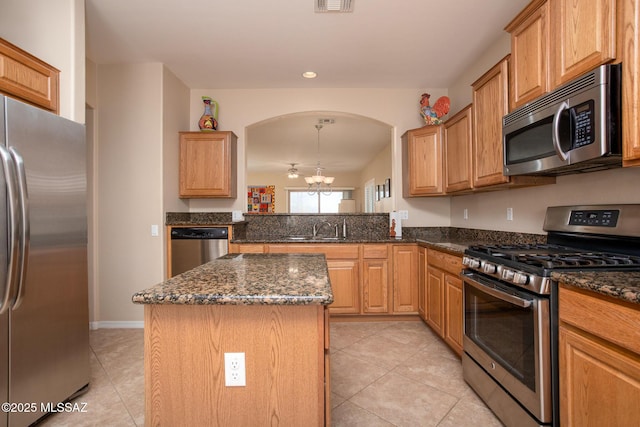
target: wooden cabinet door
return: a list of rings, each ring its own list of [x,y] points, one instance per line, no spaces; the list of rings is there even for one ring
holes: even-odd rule
[[[545,0],[538,0],[530,3],[505,29],[511,34],[510,89],[509,97],[511,110],[518,107],[546,93],[549,89],[549,3]]]
[[[445,301],[445,330],[444,339],[456,353],[460,356],[462,355],[463,325],[463,301],[462,280],[458,277],[447,273],[444,277]]]
[[[637,427],[640,417],[640,355],[619,350],[606,342],[592,337],[576,329],[559,326],[560,374],[560,407],[561,425],[567,426],[596,427],[602,426]]]
[[[553,69],[553,83],[557,86],[583,74],[600,65],[615,59],[616,51],[616,0],[551,0],[551,36],[554,46]]]
[[[440,337],[444,337],[444,323],[445,319],[444,314],[445,309],[444,304],[445,291],[444,286],[444,272],[437,268],[428,265],[427,272],[427,285],[426,289],[427,299],[427,303],[426,312],[427,322]]]
[[[503,175],[503,151],[502,128],[502,118],[508,111],[508,72],[509,56],[497,64],[472,85],[473,89],[473,187],[481,187],[495,185],[509,182],[509,178]]]
[[[418,314],[418,248],[414,245],[399,245],[393,247],[393,312],[404,314]]]
[[[388,276],[389,272],[387,259],[365,259],[363,262],[363,304],[362,309],[363,313],[371,313],[384,314],[389,312],[388,296],[389,294],[389,283]]]
[[[640,160],[640,43],[640,0],[624,0],[623,5],[623,44],[624,56],[622,60],[622,110],[623,154],[623,161],[625,166],[640,166]]]
[[[0,39],[0,92],[16,98],[22,101],[45,109],[57,114],[59,113],[59,77],[60,71],[36,57],[1,38]]]
[[[180,198],[206,198],[215,197],[236,198],[236,177],[237,137],[231,132],[180,132]]]
[[[472,189],[472,105],[469,105],[448,120],[444,126],[443,150],[444,154],[444,179],[445,193],[450,193]]]
[[[425,127],[408,131],[403,136],[403,188],[405,197],[435,195],[443,194],[442,157],[442,126],[425,126]]]
[[[426,322],[427,309],[426,311],[427,297],[426,291],[427,281],[427,248],[419,247],[418,252],[418,312],[421,318]]]
[[[360,311],[359,288],[359,262],[356,260],[327,260],[327,264],[334,300],[329,306],[330,313],[343,314],[358,314]]]

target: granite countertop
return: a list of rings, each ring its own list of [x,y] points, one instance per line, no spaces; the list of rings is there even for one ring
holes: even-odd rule
[[[169,279],[157,285],[134,294],[132,298],[134,303],[145,304],[175,304],[198,305],[216,304],[241,305],[327,305],[333,302],[333,296],[325,256],[321,254],[229,254]]]
[[[610,296],[625,301],[633,303],[640,304],[640,272],[594,272],[553,272],[551,277],[559,282],[587,290],[593,291],[600,294]]]
[[[464,251],[470,246],[480,244],[477,242],[471,242],[463,240],[458,240],[452,239],[444,240],[417,239],[417,243],[431,247],[438,250],[442,250],[450,253],[456,255],[464,256]]]

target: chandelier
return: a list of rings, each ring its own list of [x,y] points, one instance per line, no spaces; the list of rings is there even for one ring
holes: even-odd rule
[[[318,193],[321,193],[326,195],[331,194],[332,190],[331,185],[335,178],[328,176],[324,176],[322,173],[323,169],[320,165],[320,130],[324,127],[320,124],[315,125],[318,132],[317,144],[318,156],[315,175],[309,177],[305,177],[305,180],[308,185],[308,193],[311,195]],[[327,187],[323,187],[324,184]]]

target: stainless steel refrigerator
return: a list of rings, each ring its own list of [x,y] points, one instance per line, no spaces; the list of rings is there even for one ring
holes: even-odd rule
[[[8,413],[0,412],[0,426],[27,426],[45,414],[47,409],[86,389],[90,378],[89,355],[86,190],[86,151],[84,126],[45,111],[0,95],[0,301],[0,401],[16,404]],[[31,412],[17,405],[26,403],[38,410]]]

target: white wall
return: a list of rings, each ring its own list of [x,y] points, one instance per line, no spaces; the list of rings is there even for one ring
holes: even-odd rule
[[[67,118],[81,123],[85,123],[85,49],[84,0],[1,0],[0,5],[0,36],[15,45],[60,70],[60,115]]]
[[[392,177],[392,152],[393,144],[388,144],[376,155],[372,162],[365,166],[360,176],[360,184],[357,192],[356,193],[357,197],[356,206],[357,211],[364,211],[364,184],[369,180],[374,179],[376,185],[384,185],[386,179]],[[386,212],[390,209],[387,208],[387,200],[378,201],[379,207],[378,212]]]
[[[203,111],[202,96],[210,96],[219,103],[219,130],[232,130],[238,137],[238,193],[242,194],[246,188],[245,173],[245,127],[257,122],[282,115],[308,111],[335,111],[356,114],[371,118],[390,125],[393,130],[393,140],[392,155],[394,164],[392,182],[395,209],[405,209],[409,211],[409,220],[403,223],[408,226],[417,225],[449,226],[449,209],[450,203],[448,198],[417,199],[405,200],[398,196],[401,192],[401,135],[409,129],[421,127],[424,123],[419,113],[419,105],[420,95],[426,91],[432,94],[435,98],[447,94],[445,89],[267,89],[237,90],[191,89],[190,130],[198,130],[197,123]],[[191,200],[188,207],[192,211],[225,211],[236,210],[247,211],[243,197],[235,200]]]
[[[98,97],[96,155],[97,161],[97,187],[98,197],[96,211],[97,228],[96,245],[98,263],[97,272],[99,296],[99,321],[103,324],[113,321],[138,321],[143,319],[143,307],[130,302],[134,292],[153,285],[163,280],[163,237],[151,237],[150,224],[164,224],[162,183],[163,115],[162,91],[163,87],[163,65],[158,63],[143,64],[105,65],[98,66],[97,99]]]

